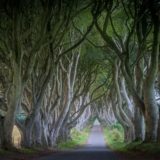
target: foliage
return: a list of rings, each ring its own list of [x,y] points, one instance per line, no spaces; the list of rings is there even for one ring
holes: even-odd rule
[[[112,125],[112,128],[117,130],[118,131],[122,133],[123,132],[123,128],[121,124],[117,123],[116,123]]]
[[[118,123],[116,123],[109,128],[105,128],[104,130],[105,138],[107,145],[112,149],[117,151],[128,152],[145,152],[151,154],[156,154],[160,152],[160,148],[159,144],[155,143],[147,143],[140,141],[135,141],[128,144],[127,145],[124,141],[124,135],[122,126]]]
[[[75,129],[72,129],[71,132],[71,140],[66,141],[68,142],[63,142],[58,144],[58,149],[72,149],[77,147],[80,146],[84,145],[87,139],[88,139],[89,133],[89,128],[85,128],[83,131],[79,131]]]
[[[105,140],[107,144],[111,149],[116,150],[123,150],[125,145],[124,140],[124,134],[122,126],[118,123],[115,124],[110,127],[104,128],[104,130]]]

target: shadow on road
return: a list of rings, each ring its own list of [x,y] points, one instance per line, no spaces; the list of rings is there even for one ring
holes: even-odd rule
[[[114,154],[111,151],[102,149],[95,147],[96,148],[91,148],[88,150],[83,149],[74,151],[64,151],[57,153],[56,153],[52,156],[40,158],[40,160],[118,160],[118,157]]]
[[[102,131],[100,124],[95,123],[97,124],[94,124],[87,142],[86,145],[78,149],[74,150],[67,150],[59,152],[58,152],[52,156],[42,158],[39,160],[118,160],[118,158],[115,153],[108,149],[107,148]]]

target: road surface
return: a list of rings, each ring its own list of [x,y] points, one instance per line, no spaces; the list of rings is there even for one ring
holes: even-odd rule
[[[100,125],[94,125],[92,129],[88,140],[85,146],[79,149],[67,151],[63,151],[55,153],[52,155],[47,156],[42,158],[39,158],[39,160],[119,160],[115,153],[114,153],[108,149],[105,143],[104,138],[101,127]]]

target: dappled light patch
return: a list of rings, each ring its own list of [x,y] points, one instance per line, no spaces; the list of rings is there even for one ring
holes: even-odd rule
[[[15,147],[20,148],[21,146],[21,134],[19,130],[16,125],[15,125],[13,129],[12,136],[13,143]]]

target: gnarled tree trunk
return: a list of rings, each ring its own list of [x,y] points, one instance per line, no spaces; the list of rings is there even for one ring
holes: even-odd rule
[[[154,27],[152,50],[151,57],[151,61],[149,69],[144,83],[144,100],[146,111],[145,115],[146,125],[146,141],[156,142],[157,140],[158,123],[159,117],[159,111],[158,106],[156,102],[155,95],[155,81],[157,76],[158,70],[159,49],[160,41],[160,21],[158,15],[154,15],[153,17]]]

